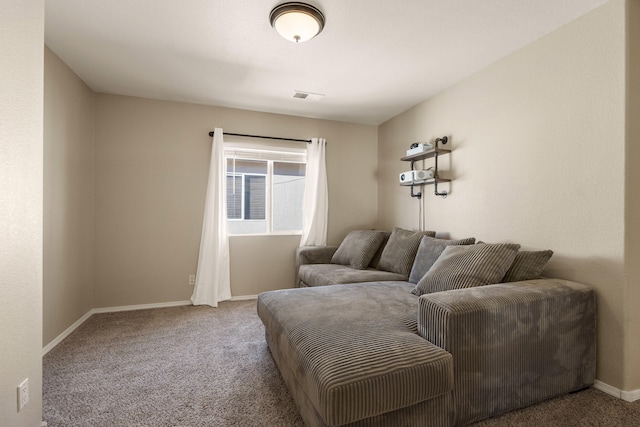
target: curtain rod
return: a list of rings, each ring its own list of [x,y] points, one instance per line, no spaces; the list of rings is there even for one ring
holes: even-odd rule
[[[245,134],[231,133],[227,132],[223,132],[224,135],[238,136],[242,137],[259,138],[264,139],[281,140],[288,141],[303,142],[310,143],[313,141],[309,140],[289,138],[277,137],[265,136]],[[214,131],[210,131],[208,136],[213,137],[214,135]]]

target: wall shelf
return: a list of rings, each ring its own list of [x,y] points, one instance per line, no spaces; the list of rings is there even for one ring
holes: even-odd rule
[[[406,186],[408,187],[413,186],[426,185],[435,184],[437,179],[433,178],[419,183],[400,183],[400,186]],[[449,182],[452,180],[443,178],[438,178],[437,180],[439,183],[444,182]]]
[[[431,158],[435,158],[434,173],[434,178],[418,183],[401,183],[400,186],[406,186],[411,188],[411,197],[415,197],[419,199],[422,197],[422,192],[414,193],[414,186],[419,186],[421,187],[425,185],[434,184],[434,195],[446,198],[449,193],[446,191],[438,192],[438,183],[451,182],[451,180],[449,179],[440,178],[438,172],[438,156],[447,155],[451,153],[451,150],[438,147],[438,143],[446,144],[449,138],[445,136],[441,138],[436,138],[434,148],[430,150],[403,157],[399,160],[411,163],[411,170],[415,170],[415,162]]]
[[[403,157],[399,160],[404,161],[408,161],[413,162],[430,158],[451,153],[451,150],[447,149],[444,149],[436,147],[436,148],[426,151],[408,156]]]

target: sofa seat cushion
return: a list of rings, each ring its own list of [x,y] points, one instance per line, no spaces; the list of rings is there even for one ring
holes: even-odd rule
[[[417,335],[418,298],[409,293],[413,285],[405,282],[377,282],[272,291],[260,294],[258,300],[258,311],[271,342],[276,343],[286,369],[296,373],[296,378],[307,397],[326,424],[330,426],[339,426],[407,407],[451,392],[453,388],[452,355]]]
[[[335,264],[308,264],[299,266],[299,278],[306,285],[311,287],[329,285],[366,282],[381,281],[405,281],[407,277],[397,273],[390,272],[373,269],[359,270],[347,266]]]

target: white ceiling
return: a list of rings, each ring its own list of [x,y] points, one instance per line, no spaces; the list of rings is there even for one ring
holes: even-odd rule
[[[285,0],[46,0],[45,43],[96,92],[187,102],[367,124],[379,124],[529,43],[602,4],[608,0],[314,0],[308,1],[322,10],[326,18],[326,26],[320,35],[306,43],[296,44],[284,40],[269,26],[269,10]],[[321,101],[293,99],[294,90],[325,94]]]

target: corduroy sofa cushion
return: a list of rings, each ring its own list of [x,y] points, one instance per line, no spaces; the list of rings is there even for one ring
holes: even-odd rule
[[[260,294],[258,300],[258,313],[266,328],[267,334],[277,342],[283,361],[292,372],[296,372],[296,378],[317,412],[328,426],[340,426],[410,406],[451,392],[453,385],[452,355],[417,335],[417,298],[409,293],[412,285],[405,282],[378,282],[334,286],[272,291]],[[365,313],[379,313],[384,306],[384,315],[365,315]]]
[[[392,231],[381,255],[381,258],[377,265],[378,269],[397,273],[409,277],[420,242],[423,236],[428,236],[435,237],[435,231],[411,231],[396,227]]]
[[[550,250],[544,250],[542,251],[520,251],[517,253],[513,263],[502,280],[503,283],[539,279],[545,266],[554,252]]]
[[[308,265],[301,265],[298,272],[300,281],[305,285],[310,287],[351,283],[379,281],[401,281],[406,280],[406,277],[396,273],[372,269],[363,270],[359,270],[346,266],[335,264],[310,264]]]
[[[411,292],[415,295],[421,295],[429,293],[480,286],[499,283],[513,262],[520,245],[516,244],[481,244],[462,246],[447,246],[431,268]]]
[[[429,270],[442,253],[447,246],[470,245],[475,244],[475,238],[468,238],[457,240],[450,240],[440,239],[428,236],[423,236],[421,240],[409,278],[409,282],[416,284]]]
[[[387,235],[384,231],[368,230],[356,230],[348,233],[341,243],[336,251],[332,256],[331,263],[344,265],[348,265],[353,268],[362,270],[367,268]]]

